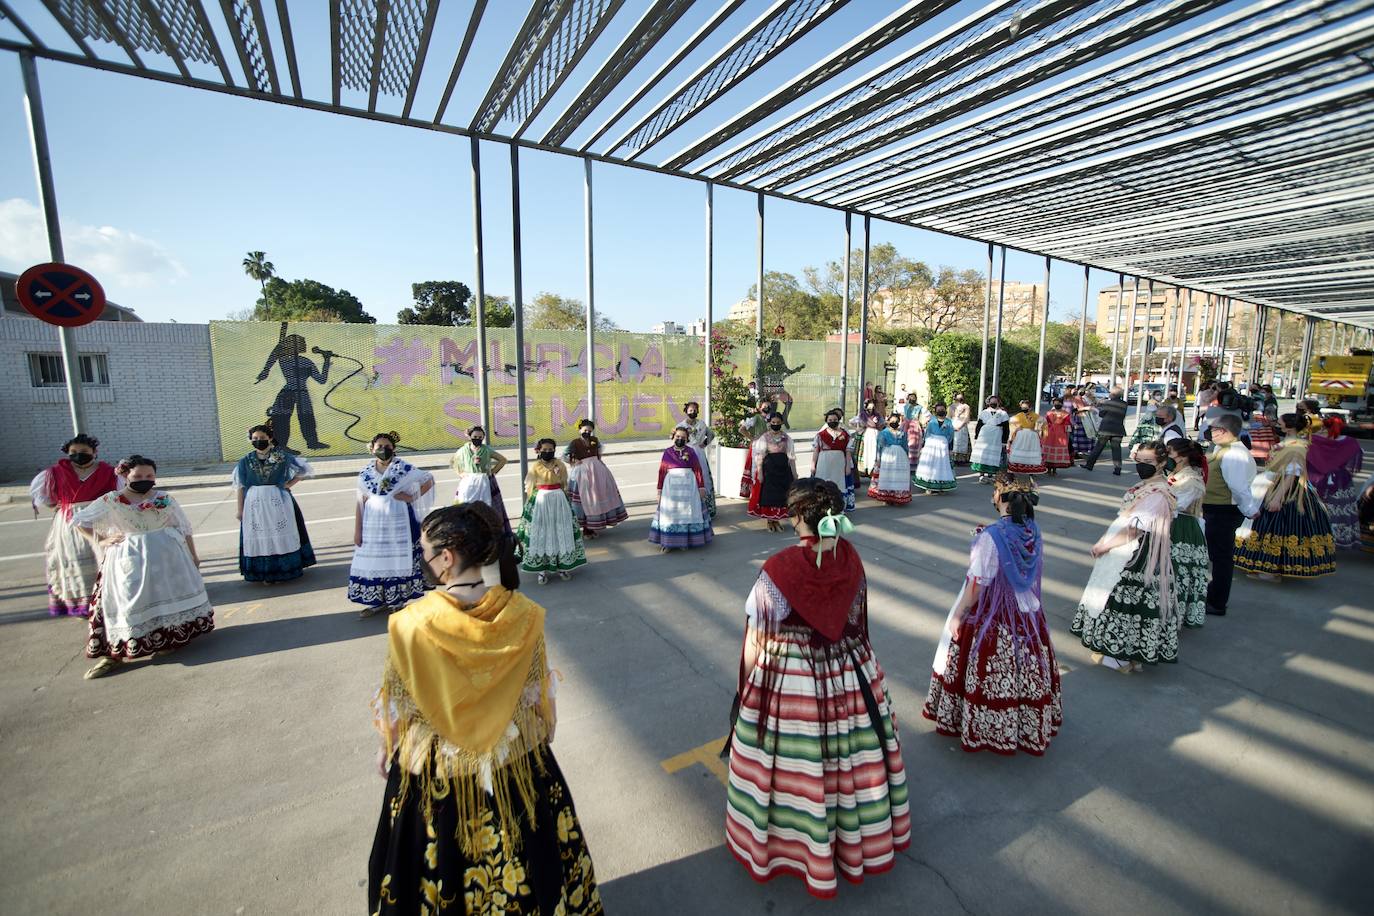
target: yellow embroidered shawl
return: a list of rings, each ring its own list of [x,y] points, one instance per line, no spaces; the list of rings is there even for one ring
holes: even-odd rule
[[[517,815],[509,790],[514,785],[532,818],[534,798],[532,771],[554,720],[543,643],[544,608],[522,595],[499,586],[490,589],[475,606],[466,609],[448,593],[435,590],[392,616],[389,622],[389,651],[377,711],[388,757],[398,751],[396,763],[402,770],[402,797],[413,777],[420,780],[426,806],[453,793],[459,808],[459,824],[477,824],[476,812],[490,806],[506,829]],[[459,837],[466,849],[476,835]]]

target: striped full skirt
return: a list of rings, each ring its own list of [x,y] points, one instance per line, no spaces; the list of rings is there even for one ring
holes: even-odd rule
[[[868,648],[856,638],[840,643],[849,651],[829,661],[808,648],[812,630],[804,627],[784,627],[766,643],[742,695],[731,748],[726,814],[726,843],[755,880],[766,881],[780,873],[800,876],[811,895],[828,898],[837,894],[837,874],[854,883],[893,867],[896,853],[909,846],[911,833],[908,793],[898,737],[882,671]],[[824,695],[833,707],[827,740],[823,742],[818,707]],[[767,710],[760,708],[766,675],[776,679]],[[760,741],[759,721],[767,723],[767,743]],[[881,721],[875,723],[868,710],[871,699]]]

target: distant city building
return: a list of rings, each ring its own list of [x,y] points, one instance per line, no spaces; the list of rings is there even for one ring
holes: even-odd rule
[[[725,320],[738,320],[752,323],[756,322],[757,308],[756,301],[751,298],[746,298],[740,300],[732,305]]]
[[[688,327],[687,333],[692,336],[701,337],[706,337],[708,326],[704,318],[700,318],[690,323]]]
[[[651,328],[651,333],[660,334],[686,334],[687,330],[682,326],[673,321],[665,321],[654,324]]]
[[[1113,335],[1120,334],[1119,344],[1124,347],[1128,329],[1132,340],[1132,349],[1138,351],[1140,341],[1150,334],[1155,337],[1156,347],[1162,349],[1171,347],[1183,329],[1187,308],[1186,297],[1181,297],[1175,287],[1156,284],[1151,297],[1147,291],[1147,285],[1142,282],[1136,307],[1134,329],[1130,328],[1131,309],[1134,284],[1128,282],[1121,300],[1120,323],[1118,331],[1117,310],[1119,286],[1113,285],[1099,290],[1097,302],[1096,330],[1100,339],[1110,345]],[[1208,295],[1193,292],[1188,327],[1188,342],[1195,348],[1202,339],[1205,318],[1214,328],[1217,320],[1215,313],[1216,301],[1214,296],[1210,309],[1207,305]]]

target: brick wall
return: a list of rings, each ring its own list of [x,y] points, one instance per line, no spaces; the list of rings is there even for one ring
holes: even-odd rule
[[[106,387],[83,387],[87,431],[101,439],[100,457],[111,462],[135,451],[169,464],[218,463],[220,450],[217,412],[210,357],[209,329],[207,325],[97,322],[74,330],[77,351],[81,354],[105,354],[111,383]],[[0,410],[5,418],[6,444],[0,451],[0,481],[26,480],[60,456],[58,449],[71,435],[66,389],[33,387],[27,353],[60,353],[57,328],[37,320],[7,317],[0,320]]]

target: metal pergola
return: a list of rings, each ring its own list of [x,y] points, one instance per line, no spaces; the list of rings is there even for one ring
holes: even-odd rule
[[[875,217],[985,242],[991,281],[996,248],[1019,250],[1083,266],[1086,319],[1089,266],[1119,274],[1118,317],[1131,289],[1175,286],[1203,315],[1202,339],[1179,341],[1182,353],[1224,340],[1229,316],[1256,313],[1249,371],[1256,380],[1267,312],[1277,309],[1306,316],[1304,366],[1318,337],[1317,320],[1330,321],[1331,344],[1369,341],[1374,313],[1374,0],[1096,0],[922,0],[898,4],[841,0],[539,0],[492,4],[481,0],[334,0],[327,3],[245,0],[0,0],[0,49],[19,53],[28,94],[45,212],[60,255],[34,58],[471,138],[475,211],[482,207],[479,139],[509,144],[513,179],[516,309],[521,310],[518,166],[521,150],[537,148],[585,160],[588,308],[593,310],[592,165],[611,163],[704,181],[708,226],[706,311],[711,320],[711,190],[716,184],[757,193],[760,304],[767,196],[829,207],[842,213],[847,246],[854,216],[863,217],[865,253]],[[984,316],[995,319],[991,385],[997,388],[1002,298],[993,309],[990,285]],[[483,293],[481,216],[476,221],[477,295]],[[328,49],[304,66],[297,47]],[[867,325],[866,282],[858,324]]]

